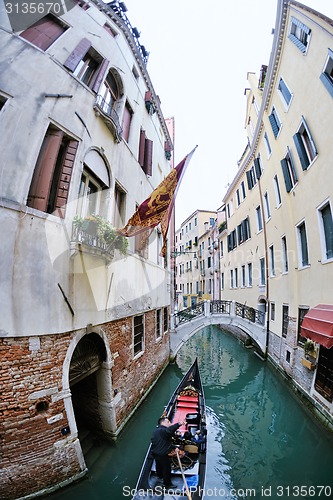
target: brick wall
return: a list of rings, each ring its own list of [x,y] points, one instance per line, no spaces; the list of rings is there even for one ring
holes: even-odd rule
[[[62,395],[62,371],[65,358],[70,342],[76,334],[72,333],[29,338],[0,338],[0,355],[1,359],[0,372],[1,393],[0,414],[1,421],[0,479],[0,498],[12,499],[48,488],[82,473],[77,455],[75,438],[70,434],[63,436],[62,429],[69,425]],[[115,411],[117,427],[121,425],[142,398],[169,359],[169,334],[163,334],[160,339],[156,339],[156,310],[145,313],[145,353],[133,360],[133,342],[132,317],[119,320],[99,326],[106,335],[113,362],[112,373],[112,385],[114,393],[118,395]],[[93,374],[85,380],[90,398],[86,403],[87,407],[81,406],[83,413],[89,406],[88,418],[94,419],[99,426],[98,403]],[[80,387],[73,386],[73,393],[76,399],[80,397]],[[75,406],[81,410],[76,400]]]

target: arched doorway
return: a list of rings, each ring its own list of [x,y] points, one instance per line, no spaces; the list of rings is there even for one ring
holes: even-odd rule
[[[258,299],[258,307],[257,305],[258,311],[259,311],[263,313],[262,317],[261,318],[261,322],[264,326],[265,322],[266,312],[267,306],[267,302],[265,297],[261,295]]]
[[[108,360],[107,350],[103,338],[98,334],[93,332],[83,336],[76,346],[72,354],[69,367],[69,384],[71,395],[71,399],[78,435],[84,456],[87,450],[91,447],[96,437],[112,435],[114,431],[115,421],[111,395],[112,391],[111,370]]]

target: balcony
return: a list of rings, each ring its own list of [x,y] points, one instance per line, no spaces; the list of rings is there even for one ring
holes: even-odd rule
[[[82,219],[78,217],[73,220],[71,239],[71,244],[72,256],[75,256],[82,248],[87,253],[104,258],[109,263],[114,257],[115,250],[119,250],[122,255],[126,255],[128,246],[128,239],[117,233],[111,225],[100,216],[96,216],[96,220],[93,215],[90,219]]]
[[[122,126],[121,128],[119,117],[115,110],[112,108],[110,104],[106,102],[104,98],[99,94],[96,99],[95,103],[93,107],[97,116],[100,116],[114,137],[117,143],[121,142],[122,136]]]

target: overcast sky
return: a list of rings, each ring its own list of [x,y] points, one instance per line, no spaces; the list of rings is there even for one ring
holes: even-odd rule
[[[237,173],[237,163],[245,148],[247,141],[245,130],[245,101],[244,91],[247,86],[247,72],[255,72],[258,76],[262,64],[268,64],[273,40],[272,30],[275,25],[277,0],[123,0],[127,8],[127,15],[133,27],[137,27],[141,33],[140,42],[150,54],[147,67],[155,90],[161,100],[161,107],[165,118],[175,117],[175,166],[197,145],[199,145],[189,164],[177,196],[176,205],[176,227],[197,209],[214,210],[220,207],[227,187]],[[333,0],[306,0],[306,4],[333,19]]]

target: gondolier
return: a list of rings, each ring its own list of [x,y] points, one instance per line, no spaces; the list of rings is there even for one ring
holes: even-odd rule
[[[170,421],[167,417],[162,416],[158,421],[158,425],[154,431],[151,440],[152,446],[151,450],[156,463],[156,472],[159,478],[163,479],[163,486],[168,489],[175,487],[171,482],[171,466],[169,454],[173,448],[171,440],[175,433],[181,426],[185,424],[185,421],[173,424]]]
[[[206,469],[207,444],[206,411],[203,387],[199,370],[197,358],[185,374],[173,393],[153,434],[141,469],[132,500],[159,500],[162,495],[166,498],[177,497],[177,500],[203,500]],[[193,443],[193,437],[199,433],[203,438],[203,443]],[[184,441],[184,434],[187,430],[192,436],[192,440]],[[160,483],[162,478],[164,483],[164,492]],[[172,450],[172,441],[176,447]],[[167,492],[173,488],[172,494]],[[175,437],[175,432],[181,435]],[[177,448],[178,441],[181,448]],[[173,483],[174,487],[169,483]]]

